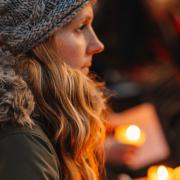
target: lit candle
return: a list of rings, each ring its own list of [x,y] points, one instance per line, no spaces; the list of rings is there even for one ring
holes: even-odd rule
[[[142,131],[138,126],[134,125],[123,125],[125,126],[120,126],[115,129],[115,138],[121,142],[121,143],[135,145],[142,145],[144,143],[145,137],[144,133]]]
[[[153,166],[148,169],[148,180],[173,180],[172,176],[173,174],[173,170],[172,168],[161,165],[162,166]]]

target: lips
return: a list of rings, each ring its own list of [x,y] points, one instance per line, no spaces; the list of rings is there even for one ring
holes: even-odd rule
[[[90,68],[92,64],[90,63],[92,62],[90,62],[85,64],[80,68]]]
[[[85,61],[87,62],[82,66],[81,67],[81,71],[85,74],[87,75],[89,72],[89,68],[91,67],[92,63],[91,64],[92,61],[90,59],[89,61]]]
[[[89,67],[87,66],[82,68],[81,67],[81,71],[86,75],[89,73]]]

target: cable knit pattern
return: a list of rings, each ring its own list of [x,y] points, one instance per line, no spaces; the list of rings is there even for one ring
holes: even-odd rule
[[[80,10],[89,0],[0,0],[0,44],[3,44],[3,46],[14,54],[25,53],[34,47],[34,46],[43,41],[48,37],[55,31],[57,27],[61,27],[68,23]]]

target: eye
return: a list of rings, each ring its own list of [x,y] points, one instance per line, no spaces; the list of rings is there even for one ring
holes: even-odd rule
[[[76,32],[81,32],[85,27],[86,29],[87,24],[80,24],[80,25],[76,30]]]

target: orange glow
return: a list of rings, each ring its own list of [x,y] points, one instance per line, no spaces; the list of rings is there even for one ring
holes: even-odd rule
[[[174,180],[172,177],[173,173],[173,169],[172,168],[161,165],[162,166],[153,166],[148,169],[148,180]]]
[[[180,166],[176,168],[175,167],[173,174],[173,180],[180,180]]]
[[[115,138],[121,142],[122,143],[134,145],[142,145],[144,143],[145,137],[145,136],[141,129],[136,125],[125,125],[127,126],[123,125],[125,126],[120,126],[115,129]]]

